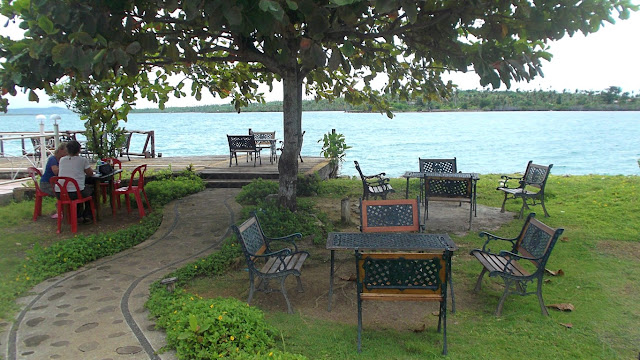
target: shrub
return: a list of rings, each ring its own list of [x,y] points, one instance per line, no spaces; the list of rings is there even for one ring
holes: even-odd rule
[[[255,180],[254,180],[249,184],[244,186],[239,194],[236,198],[236,201],[241,204],[246,205],[258,205],[262,203],[268,195],[273,194],[277,194],[279,186],[277,182],[269,180],[264,180],[260,178]]]
[[[195,174],[191,175],[188,173],[183,173],[177,177],[171,178],[171,177],[161,181],[155,181],[145,184],[145,191],[149,197],[149,201],[155,206],[162,206],[176,199],[204,190],[205,186],[203,180]]]
[[[317,195],[320,191],[321,185],[321,181],[320,177],[316,171],[314,174],[306,175],[298,174],[296,192],[297,196],[312,196]]]

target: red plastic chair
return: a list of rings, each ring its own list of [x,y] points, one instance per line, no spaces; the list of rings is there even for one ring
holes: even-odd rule
[[[39,185],[39,181],[36,176],[42,177],[42,174],[39,169],[34,167],[30,167],[26,170],[28,170],[29,175],[33,181],[36,189],[36,194],[34,211],[33,216],[33,221],[36,221],[38,217],[42,215],[42,198],[46,196],[50,196],[49,194],[42,191]]]
[[[71,231],[76,234],[77,230],[77,222],[78,218],[77,209],[77,204],[89,201],[94,224],[96,224],[96,215],[94,202],[92,196],[83,197],[76,180],[69,177],[56,177],[51,177],[50,182],[55,192],[59,189],[60,197],[56,203],[58,219],[57,217],[57,233],[61,233],[61,223],[63,216],[63,207],[67,205],[69,216],[65,216],[71,224]],[[71,199],[66,186],[71,183],[71,189],[75,188],[77,199]]]
[[[143,164],[135,168],[132,173],[128,186],[115,189],[112,196],[115,196],[118,207],[120,207],[120,195],[125,195],[125,199],[128,213],[131,213],[131,207],[129,199],[129,194],[134,194],[140,218],[145,217],[145,212],[141,197],[141,193],[143,194],[147,204],[148,212],[152,211],[148,198],[144,189],[144,175],[146,171],[147,165]],[[114,217],[116,211],[115,206],[115,202],[113,202],[112,209]],[[134,181],[137,176],[138,180],[135,186]]]
[[[100,160],[110,164],[113,170],[122,169],[122,164],[118,159],[114,158],[104,158]],[[102,196],[103,202],[106,203],[107,197],[107,191],[109,188],[109,182],[101,182],[100,185]],[[121,184],[121,174],[123,173],[119,173],[114,176],[113,185],[116,190]]]

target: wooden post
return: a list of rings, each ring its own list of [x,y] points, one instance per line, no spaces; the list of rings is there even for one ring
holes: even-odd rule
[[[341,221],[344,223],[350,223],[350,214],[351,216],[350,203],[349,198],[345,198],[341,200]]]

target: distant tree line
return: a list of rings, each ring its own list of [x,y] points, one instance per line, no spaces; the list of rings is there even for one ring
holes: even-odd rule
[[[394,112],[454,111],[544,111],[548,110],[563,111],[619,111],[640,110],[640,94],[622,92],[621,87],[612,86],[602,91],[590,91],[576,90],[572,92],[567,90],[561,92],[536,90],[528,91],[455,90],[451,97],[442,100],[425,102],[421,99],[410,101],[400,101],[389,99]],[[341,98],[331,102],[326,100],[303,100],[303,111],[336,111],[369,112],[373,110],[366,105],[358,106],[349,105]],[[235,112],[235,108],[230,104],[224,105],[207,105],[191,107],[168,107],[163,110],[153,109],[138,109],[133,112],[167,112],[171,113],[186,112],[201,112],[205,113],[228,112]],[[248,112],[281,112],[283,106],[281,100],[263,103],[253,103],[242,110]]]

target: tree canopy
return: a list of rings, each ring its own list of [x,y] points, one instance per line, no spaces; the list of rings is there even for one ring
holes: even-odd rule
[[[510,86],[512,81],[527,81],[542,74],[542,60],[551,60],[547,42],[580,32],[586,34],[597,31],[603,22],[615,23],[615,18],[625,19],[638,8],[629,0],[536,1],[470,0],[88,0],[3,0],[1,12],[26,30],[25,39],[16,41],[1,36],[0,57],[4,58],[0,72],[1,89],[0,108],[7,109],[7,93],[14,95],[18,88],[51,90],[51,86],[67,76],[79,81],[115,78],[127,89],[122,96],[140,96],[163,104],[169,95],[184,97],[189,93],[199,99],[204,90],[223,98],[230,97],[237,110],[251,102],[264,100],[258,90],[260,82],[272,86],[275,80],[283,83],[284,150],[280,162],[280,203],[295,210],[295,186],[298,155],[302,140],[302,92],[330,100],[342,96],[351,104],[370,103],[374,109],[389,112],[385,94],[402,99],[431,99],[448,96],[454,84],[442,81],[441,75],[448,71],[475,71],[481,85]],[[178,83],[169,83],[167,75],[184,74]],[[372,80],[384,78],[383,84],[377,89]]]

